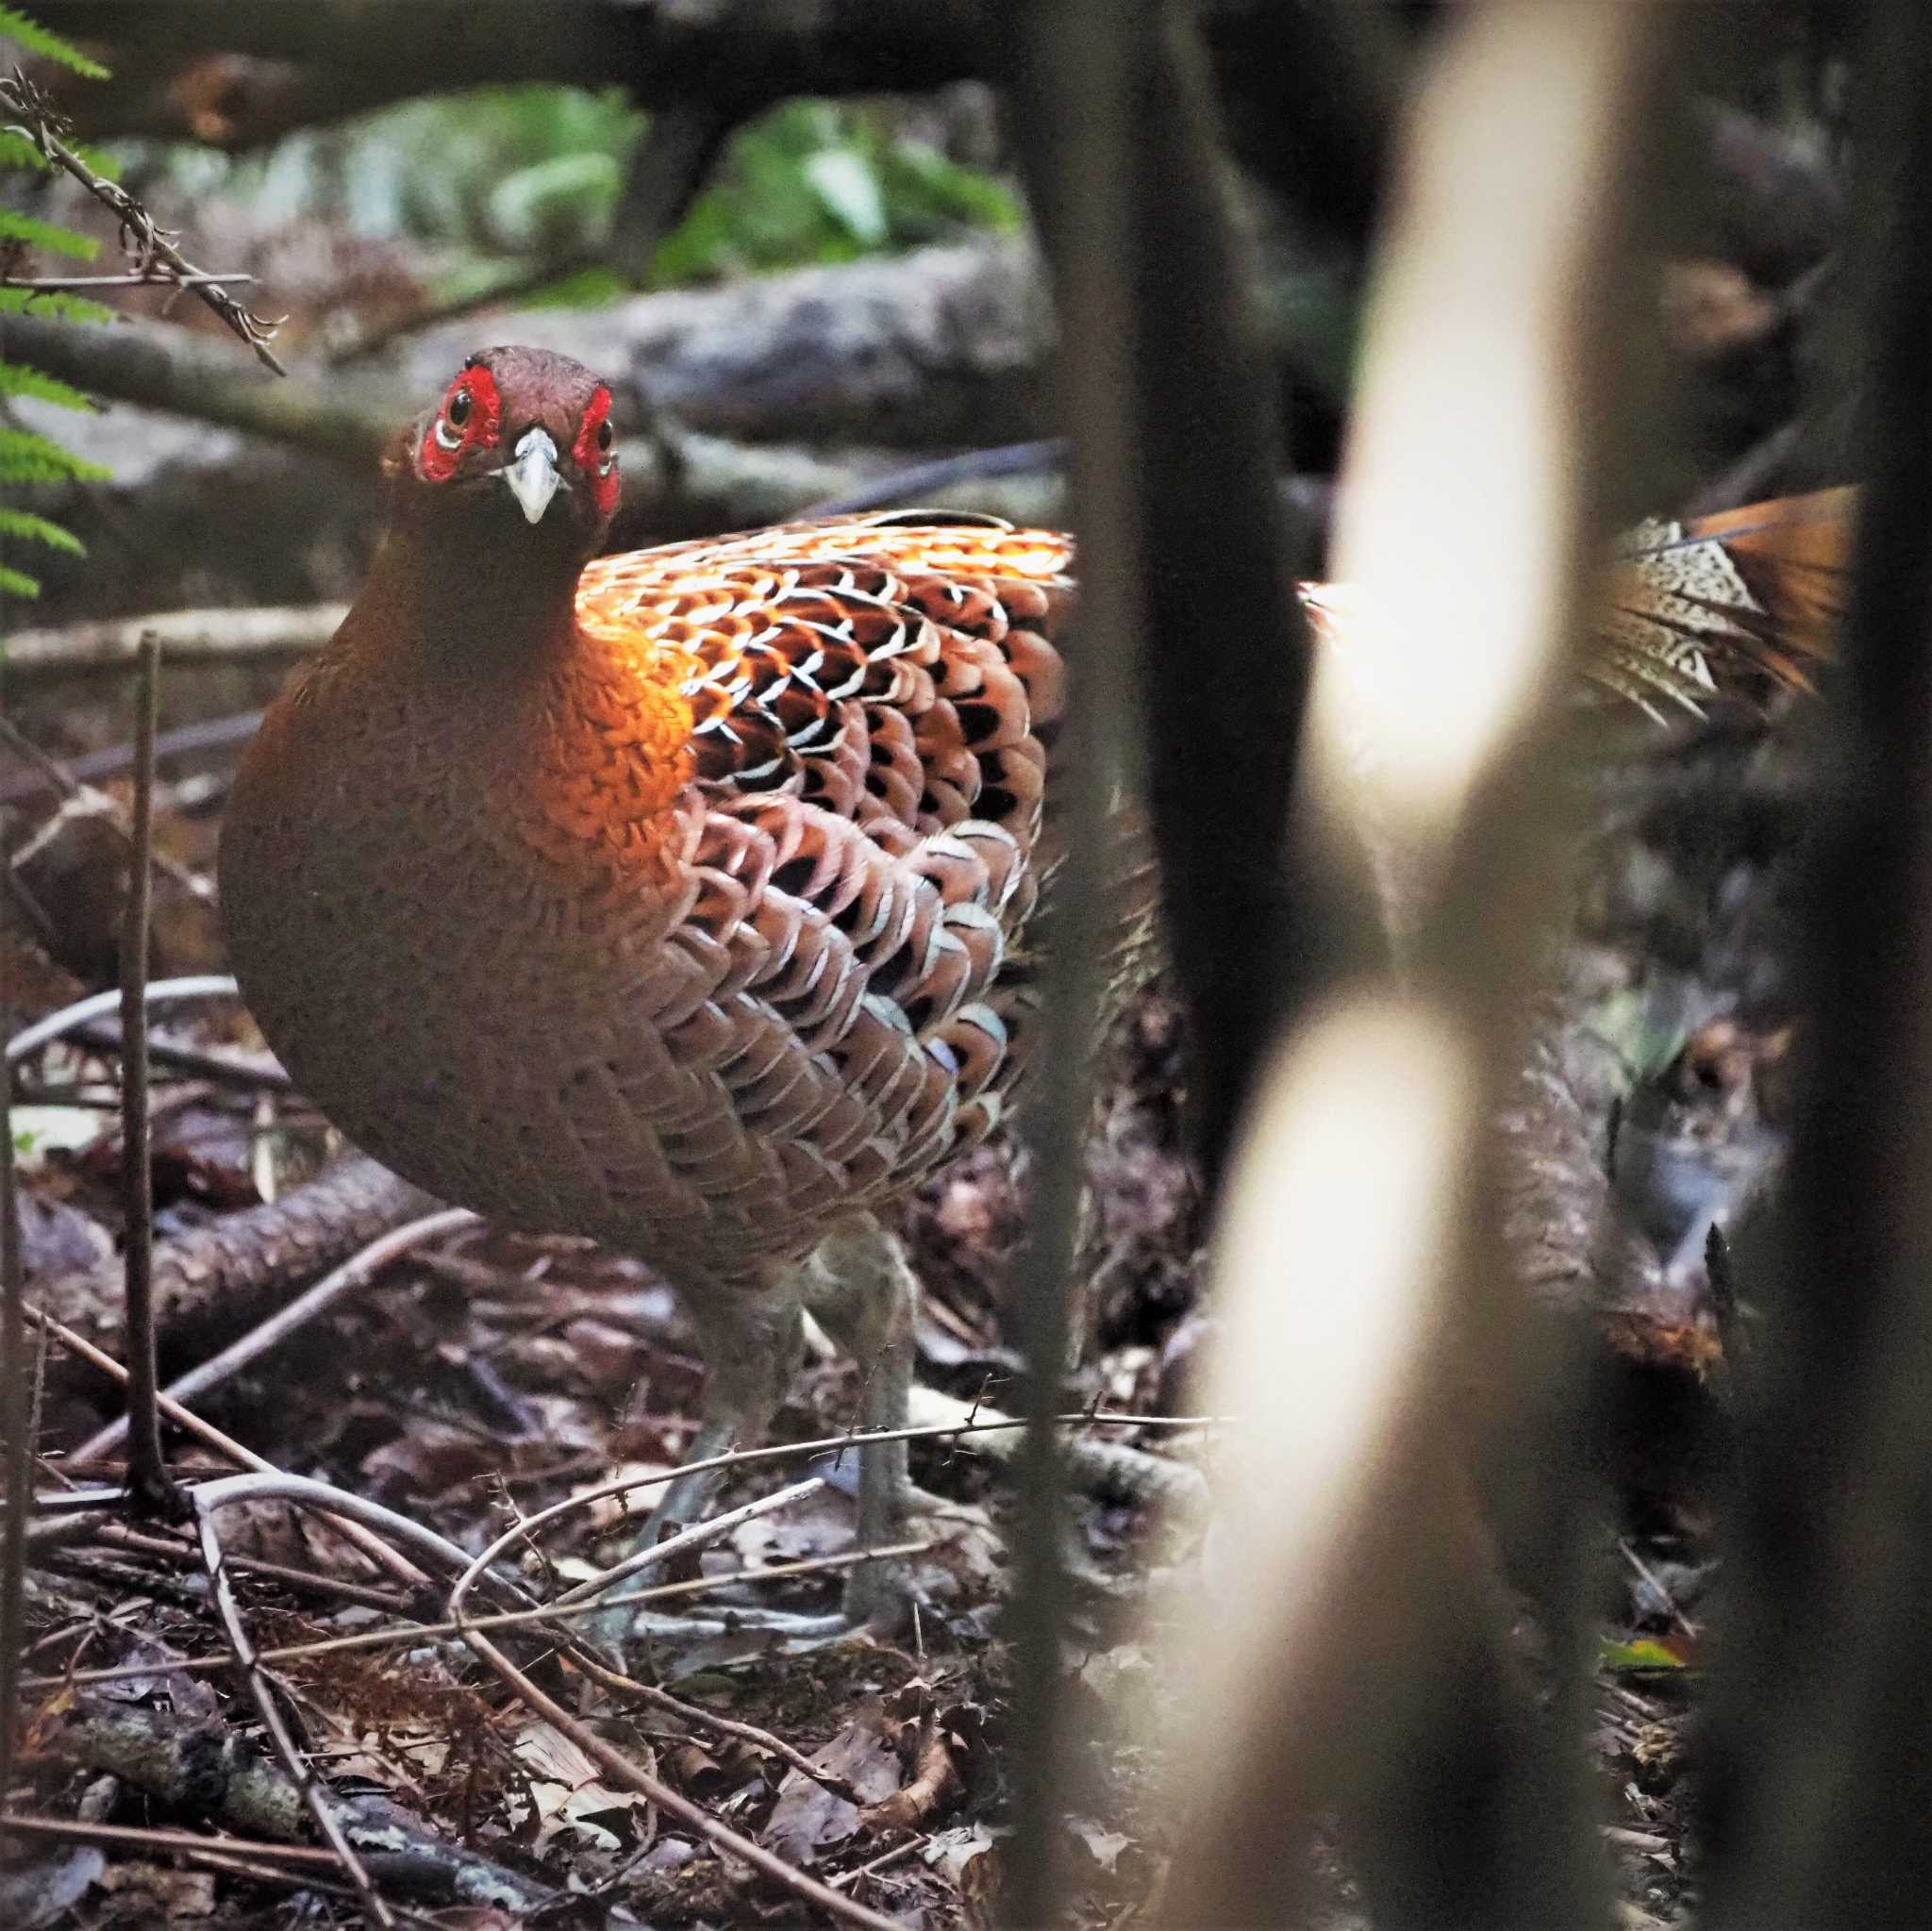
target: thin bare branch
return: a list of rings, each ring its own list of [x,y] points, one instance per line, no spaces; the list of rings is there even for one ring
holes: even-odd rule
[[[158,286],[174,288],[192,287],[200,284],[252,284],[258,277],[246,273],[196,273],[177,275],[149,271],[118,275],[34,277],[0,275],[0,288],[19,289],[36,292],[67,292],[93,289]]]
[[[16,118],[10,129],[31,143],[49,162],[70,175],[118,219],[123,247],[134,261],[136,278],[170,281],[194,294],[252,349],[258,359],[278,375],[287,374],[269,345],[279,325],[256,314],[231,295],[220,280],[188,261],[175,246],[173,233],[160,227],[142,205],[119,185],[99,175],[62,139],[72,128],[51,100],[17,68],[9,78],[0,78],[0,111]]]
[[[281,1473],[273,1464],[215,1428],[165,1394],[158,1396],[158,1408],[169,1422],[242,1468],[270,1476]],[[125,1386],[128,1380],[127,1370],[83,1337],[30,1307],[24,1310],[27,1322],[108,1376]],[[426,1581],[423,1573],[380,1540],[354,1522],[336,1523],[337,1531],[398,1581],[412,1587]]]
[[[550,1604],[453,1620],[405,1621],[394,1625],[258,1651],[259,1659],[267,1664],[303,1661],[338,1654],[416,1646],[427,1639],[461,1636],[466,1630],[548,1630],[618,1607],[642,1606],[703,1597],[725,1590],[835,1573],[872,1559],[923,1554],[936,1545],[929,1536],[874,1549],[858,1549],[746,1571],[724,1573],[622,1591],[605,1600],[559,1610]],[[153,1676],[153,1663],[142,1662],[22,1678],[24,1693]],[[646,1688],[601,1664],[588,1650],[573,1650],[572,1666],[629,1695]],[[199,1674],[216,1674],[237,1667],[232,1654],[185,1657],[170,1667]],[[251,1573],[271,1567],[230,1556],[230,1568]],[[753,1726],[727,1724],[721,1733],[735,1735]]]
[[[275,1752],[371,1920],[385,1931],[393,1931],[395,1919],[348,1837],[337,1808],[289,1728],[279,1700],[267,1677],[237,1605],[215,1523],[216,1503],[206,1500],[208,1490],[194,1491],[202,1549],[218,1612]]]
[[[162,1455],[157,1407],[156,1324],[152,1289],[153,1221],[146,998],[150,938],[155,736],[158,723],[160,665],[158,643],[151,637],[143,641],[140,662],[131,845],[131,873],[121,946],[123,1183],[125,1286],[124,1345],[127,1356],[131,1455],[130,1484],[134,1493],[157,1512],[174,1514],[178,1500]]]
[[[423,1243],[477,1224],[477,1216],[466,1209],[448,1208],[426,1215],[377,1238],[315,1285],[225,1349],[172,1382],[165,1392],[178,1403],[192,1402],[263,1356],[351,1293],[359,1290],[393,1261]],[[113,1455],[126,1438],[129,1419],[124,1415],[102,1428],[73,1452],[72,1460],[85,1464]]]
[[[139,1851],[195,1853],[219,1850],[286,1863],[299,1869],[333,1871],[339,1868],[336,1857],[326,1850],[275,1841],[205,1837],[187,1831],[40,1817],[24,1813],[0,1813],[0,1831],[48,1839],[116,1844]],[[141,1665],[150,1678],[156,1673],[153,1663]]]

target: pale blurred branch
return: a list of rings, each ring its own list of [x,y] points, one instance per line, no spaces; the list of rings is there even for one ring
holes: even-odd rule
[[[1409,985],[1342,998],[1304,1029],[1273,1078],[1229,1191],[1215,1271],[1222,1316],[1210,1406],[1242,1415],[1221,1461],[1224,1571],[1185,1656],[1188,1720],[1173,1787],[1194,1816],[1163,1906],[1173,1924],[1280,1923],[1297,1908],[1312,1817],[1336,1804],[1374,1910],[1391,1923],[1586,1923],[1607,1916],[1603,1874],[1580,1790],[1579,1662],[1567,1644],[1578,1500],[1573,1444],[1550,1428],[1539,1439],[1554,1467],[1522,1485],[1560,1507],[1540,1591],[1557,1617],[1557,1697],[1541,1715],[1518,1675],[1469,1443],[1517,1410],[1559,1411],[1562,1363],[1537,1335],[1496,1250],[1486,1124],[1516,1055],[1558,814],[1531,757],[1588,584],[1586,561],[1630,395],[1625,360],[1578,292],[1631,286],[1635,142],[1657,101],[1661,18],[1647,8],[1567,9],[1492,0],[1444,29],[1442,51],[1404,145],[1401,208],[1379,269],[1338,524],[1339,570],[1360,584],[1361,637],[1323,704],[1326,780],[1369,810]],[[1482,1361],[1495,1410],[1469,1412],[1470,1357]],[[1506,1525],[1524,1497],[1501,1496]]]

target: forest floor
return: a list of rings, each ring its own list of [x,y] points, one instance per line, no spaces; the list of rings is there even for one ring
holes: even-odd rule
[[[236,1603],[308,1765],[364,1820],[368,1858],[388,1894],[447,1923],[827,1923],[834,1920],[610,1775],[583,1746],[588,1730],[720,1823],[874,1912],[927,1927],[990,1923],[1013,1809],[1006,1473],[969,1438],[915,1442],[914,1478],[991,1522],[912,1557],[921,1598],[910,1627],[792,1655],[758,1634],[652,1641],[625,1658],[645,1690],[590,1678],[547,1633],[510,1646],[581,1731],[531,1709],[451,1636],[413,1633],[425,1609],[308,1510],[254,1502],[222,1518]],[[471,1554],[546,1507],[674,1465],[693,1434],[704,1375],[673,1292],[636,1263],[583,1245],[468,1229],[406,1255],[270,1353],[195,1397],[193,1411],[275,1467],[383,1504]],[[341,1873],[277,1861],[277,1823],[302,1837],[188,1532],[112,1507],[33,1551],[25,1732],[35,1815],[132,1829],[104,1851],[47,1840],[40,1861],[5,1875],[24,1924],[72,1896],[76,1924],[358,1923]],[[1083,1345],[1065,1407],[1147,1415],[1148,1429],[1079,1431],[1197,1461],[1207,1434],[1157,1425],[1185,1412],[1200,1338],[1200,1208],[1181,1145],[1182,1066],[1177,1012],[1156,991],[1123,1023],[1086,1158],[1095,1209],[1081,1263]],[[1174,1833],[1147,1737],[1164,1704],[1152,1639],[1164,1582],[1199,1583],[1196,1550],[1172,1546],[1140,1496],[1089,1493],[1077,1520],[1075,1611],[1063,1654],[1077,1742],[1061,1815],[1073,1923],[1128,1924],[1157,1898]],[[1695,1898],[1683,1741],[1697,1683],[1695,1602],[1707,1545],[1695,1508],[1650,1515],[1604,1606],[1594,1750],[1605,1830],[1631,1925],[1680,1923]],[[171,1012],[164,1039],[233,1057],[225,1074],[158,1067],[153,1173],[159,1240],[238,1223],[271,1176],[286,1189],[335,1150],[324,1124],[270,1078],[244,1018],[224,1004]],[[925,1290],[919,1334],[921,1381],[980,1409],[1022,1407],[1004,1280],[1024,1217],[1012,1149],[994,1143],[940,1177],[909,1207],[904,1227]],[[112,1057],[71,1044],[20,1069],[27,1296],[85,1271],[111,1279],[121,1178]],[[767,1573],[845,1555],[857,1526],[848,1483],[834,1482],[788,1507],[743,1522],[673,1575],[705,1607],[836,1608],[843,1570]],[[80,807],[34,888],[59,951],[92,979],[16,948],[7,961],[14,1026],[92,989],[108,935]],[[118,1481],[118,1455],[86,1467],[65,1458],[117,1406],[113,1389],[42,1344],[40,1488]],[[545,1598],[614,1558],[637,1507],[605,1499],[526,1539],[509,1566]],[[781,1445],[837,1438],[856,1410],[858,1369],[826,1357],[801,1374],[774,1432]],[[204,876],[212,856],[220,785],[197,775],[163,784],[160,850]],[[176,892],[161,929],[162,967],[178,974],[220,965],[207,909]],[[164,1326],[163,1374],[176,1373],[257,1317],[224,1319],[217,1281],[190,1345]],[[736,1508],[810,1472],[788,1462],[734,1471],[714,1509]],[[1361,1922],[1340,1857],[1317,1870],[1330,1923]],[[174,1434],[181,1474],[214,1473],[224,1458]],[[295,1257],[268,1298],[290,1299],[314,1273]],[[199,1853],[151,1833],[160,1826],[204,1833]]]

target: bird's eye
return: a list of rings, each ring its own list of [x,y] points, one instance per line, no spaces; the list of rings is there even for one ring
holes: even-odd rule
[[[599,424],[597,432],[597,446],[600,453],[608,454],[614,445],[614,428],[608,418]]]
[[[468,389],[456,391],[436,422],[433,433],[436,443],[444,451],[455,452],[462,447],[464,426],[473,413],[473,398]]]

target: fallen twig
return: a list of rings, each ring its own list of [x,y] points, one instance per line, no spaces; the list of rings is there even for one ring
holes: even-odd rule
[[[1199,1470],[1185,1462],[1114,1441],[1095,1440],[1074,1432],[1063,1440],[1061,1455],[1071,1478],[1088,1490],[1186,1515],[1206,1507],[1208,1485]],[[1019,1430],[1025,1424],[983,1403],[968,1404],[956,1397],[916,1383],[911,1392],[910,1415],[921,1423],[947,1433],[956,1428],[972,1436],[976,1450],[1010,1467],[1019,1460]],[[1159,1418],[1159,1426],[1193,1425],[1178,1418]]]
[[[205,1081],[247,1090],[290,1092],[293,1083],[272,1055],[237,1048],[205,1048],[150,1031],[148,1048],[151,1062]],[[119,1030],[92,1022],[77,1028],[70,1037],[90,1053],[119,1054]]]
[[[377,1238],[295,1299],[216,1355],[170,1383],[166,1392],[177,1402],[193,1401],[274,1348],[352,1292],[363,1288],[392,1261],[419,1244],[479,1224],[475,1213],[456,1207],[433,1212]],[[104,1426],[73,1453],[72,1460],[85,1464],[115,1453],[126,1437],[129,1418],[123,1416]]]
[[[8,1065],[16,1065],[30,1055],[92,1021],[120,1012],[123,993],[118,989],[86,997],[21,1029],[5,1042],[4,1053]],[[149,1007],[197,999],[236,997],[238,989],[232,975],[203,974],[149,982],[143,989],[143,1003]]]
[[[11,721],[0,716],[0,740],[34,767],[53,788],[102,816],[131,848],[135,842],[134,830],[126,813],[116,800],[79,779],[66,765],[28,739]],[[168,855],[153,849],[150,840],[149,863],[204,906],[212,906],[215,896],[211,883]],[[130,765],[138,760],[138,746],[130,746]]]
[[[238,1466],[265,1474],[278,1473],[274,1465],[215,1428],[165,1394],[157,1397],[157,1407],[166,1419]],[[34,1307],[23,1309],[27,1322],[102,1373],[125,1386],[128,1371],[84,1338]],[[397,1580],[411,1588],[426,1581],[425,1576],[379,1539],[353,1522],[336,1523],[337,1531]]]
[[[212,1849],[278,1860],[302,1868],[335,1870],[337,1861],[327,1852],[308,1846],[223,1838],[209,1839],[184,1830],[124,1825],[8,1812],[0,1814],[0,1831],[25,1837],[122,1845],[132,1849],[191,1853]],[[156,1673],[152,1664],[142,1667],[150,1677]]]
[[[220,1504],[210,1493],[222,1486],[219,1482],[194,1491],[194,1503],[205,1562],[218,1613],[265,1728],[301,1800],[358,1895],[367,1915],[384,1931],[393,1931],[395,1918],[371,1877],[347,1833],[338,1807],[298,1746],[240,1613],[214,1518]]]
[[[354,1155],[329,1165],[317,1178],[265,1205],[242,1210],[156,1243],[153,1269],[159,1347],[165,1358],[191,1360],[212,1354],[287,1299],[293,1285],[333,1269],[387,1230],[435,1208],[437,1203],[373,1160]],[[113,1341],[118,1297],[113,1271],[106,1266],[59,1276],[36,1287],[37,1303],[50,1315],[95,1340]]]
[[[930,1537],[876,1548],[858,1549],[747,1571],[725,1573],[623,1591],[606,1600],[559,1610],[549,1604],[452,1620],[406,1621],[391,1626],[259,1650],[260,1661],[276,1664],[310,1660],[330,1655],[421,1645],[425,1640],[462,1636],[463,1632],[542,1628],[612,1609],[695,1598],[749,1584],[775,1583],[837,1573],[872,1559],[922,1554],[935,1546]],[[43,1692],[64,1688],[133,1680],[152,1673],[151,1666],[128,1663],[23,1677],[22,1691]],[[573,1666],[617,1692],[631,1696],[647,1690],[654,1703],[663,1694],[601,1664],[586,1650],[573,1651]],[[767,1734],[670,1700],[660,1706],[730,1734],[759,1741]],[[195,1675],[219,1674],[236,1667],[232,1655],[183,1657],[175,1667]],[[231,1568],[266,1573],[275,1567],[231,1556]]]

